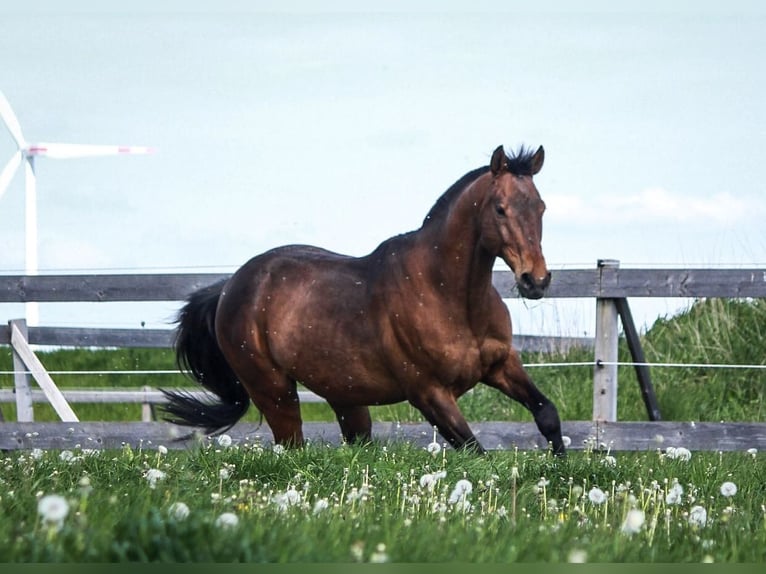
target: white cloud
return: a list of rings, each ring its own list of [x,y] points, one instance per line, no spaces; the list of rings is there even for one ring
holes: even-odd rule
[[[766,212],[766,206],[762,200],[751,197],[734,197],[730,192],[722,192],[704,197],[684,195],[659,187],[652,187],[635,194],[623,196],[595,196],[587,199],[580,196],[566,195],[548,195],[544,198],[548,207],[546,219],[581,223],[608,222],[615,224],[643,222],[673,222],[723,226],[732,224],[753,216]]]

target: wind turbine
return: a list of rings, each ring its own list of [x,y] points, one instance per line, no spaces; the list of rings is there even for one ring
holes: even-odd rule
[[[0,116],[18,148],[0,173],[0,198],[4,194],[20,165],[24,161],[25,183],[25,274],[36,275],[38,271],[37,208],[35,164],[35,157],[47,157],[61,159],[100,156],[146,154],[154,152],[152,148],[139,146],[90,145],[57,143],[28,143],[23,136],[19,121],[4,94],[0,90]],[[27,302],[26,307],[27,322],[31,325],[37,325],[39,321],[39,310],[36,302]]]

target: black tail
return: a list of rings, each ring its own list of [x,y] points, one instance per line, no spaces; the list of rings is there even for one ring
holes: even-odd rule
[[[204,428],[209,435],[230,429],[245,413],[249,406],[249,396],[226,361],[217,343],[215,332],[215,318],[217,305],[225,282],[222,281],[192,293],[178,315],[175,345],[176,359],[179,369],[186,372],[215,397],[211,400],[200,400],[187,391],[178,390],[172,391],[160,389],[170,401],[162,408],[167,414],[165,420],[177,424]]]

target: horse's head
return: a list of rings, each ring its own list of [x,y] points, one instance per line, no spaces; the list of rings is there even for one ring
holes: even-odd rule
[[[543,215],[545,206],[531,178],[541,170],[544,159],[544,151],[542,146],[533,153],[527,153],[523,149],[515,156],[508,157],[501,145],[493,153],[490,164],[491,186],[481,210],[481,245],[491,253],[502,258],[514,273],[519,292],[524,298],[537,299],[542,297],[550,282],[551,275],[547,268],[541,245]]]

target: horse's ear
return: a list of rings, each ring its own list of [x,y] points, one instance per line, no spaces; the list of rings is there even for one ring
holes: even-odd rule
[[[544,150],[542,144],[532,157],[531,160],[531,171],[532,175],[536,175],[542,168],[544,161]]]
[[[506,168],[507,164],[507,157],[505,153],[502,144],[494,150],[491,160],[490,165],[491,171],[493,175],[498,175],[502,170]]]

